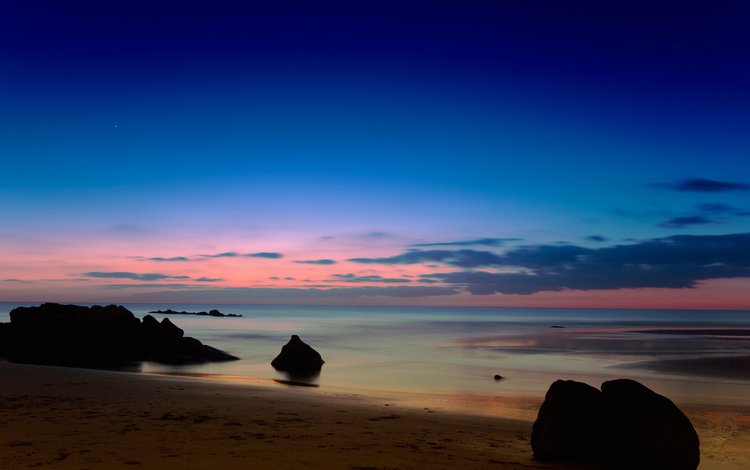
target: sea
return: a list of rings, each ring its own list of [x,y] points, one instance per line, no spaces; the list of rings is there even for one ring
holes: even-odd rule
[[[324,390],[344,390],[354,393],[375,393],[430,394],[434,396],[474,398],[489,397],[543,397],[550,384],[557,379],[579,380],[598,387],[603,381],[619,378],[633,378],[680,403],[750,406],[750,311],[599,309],[406,307],[142,304],[125,304],[138,318],[150,314],[160,320],[167,317],[189,336],[239,357],[239,361],[185,366],[144,363],[138,370],[143,373],[196,376],[209,379],[279,386],[305,385]],[[321,353],[325,363],[318,376],[298,378],[275,371],[270,364],[293,333]],[[215,309],[242,317],[218,317],[155,314],[149,312],[168,309],[194,312]],[[0,303],[0,321],[9,321],[9,312],[17,306],[38,304]]]

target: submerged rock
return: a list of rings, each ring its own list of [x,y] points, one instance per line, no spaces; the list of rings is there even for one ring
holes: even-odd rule
[[[676,470],[695,470],[700,462],[699,439],[690,421],[673,402],[633,380],[620,379],[603,383],[600,391],[584,383],[558,380],[551,385],[533,426],[531,442],[536,460],[592,460],[597,462],[601,468],[634,468]]]
[[[302,341],[298,335],[293,335],[287,344],[283,346],[281,352],[271,363],[275,370],[299,373],[312,373],[320,371],[324,362],[320,354],[311,347]]]
[[[149,315],[140,320],[124,307],[112,305],[92,307],[46,303],[36,307],[19,307],[10,312],[11,323],[2,324],[0,339],[0,352],[12,362],[101,367],[126,365],[145,360],[169,363],[193,363],[235,360],[236,357],[207,346],[192,338],[183,337],[184,332],[166,318],[160,323]]]

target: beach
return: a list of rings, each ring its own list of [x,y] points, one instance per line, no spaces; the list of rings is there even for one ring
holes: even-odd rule
[[[273,468],[395,469],[444,468],[573,469],[587,466],[540,463],[533,459],[529,442],[532,421],[542,397],[493,397],[491,410],[483,414],[462,410],[445,397],[387,395],[379,392],[371,394],[332,389],[286,386],[276,383],[235,383],[204,378],[0,363],[0,468],[108,469],[113,468],[182,468],[186,469]],[[690,405],[682,407],[699,432],[702,448],[701,469],[741,469],[750,467],[750,410],[744,408]]]

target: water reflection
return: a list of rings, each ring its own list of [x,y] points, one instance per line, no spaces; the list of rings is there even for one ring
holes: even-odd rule
[[[318,387],[317,381],[320,375],[320,371],[308,372],[300,372],[284,371],[286,372],[279,372],[287,378],[285,379],[274,379],[275,382],[282,384],[293,386]]]

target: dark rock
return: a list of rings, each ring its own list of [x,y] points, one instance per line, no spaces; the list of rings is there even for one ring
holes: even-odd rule
[[[557,380],[549,388],[532,429],[531,443],[535,458],[540,461],[553,460],[567,460],[590,456],[598,451],[599,414],[602,408],[602,393],[593,387],[582,382]]]
[[[320,371],[324,363],[320,354],[311,347],[302,341],[299,336],[293,335],[287,344],[283,346],[281,352],[271,363],[276,370],[282,371],[299,372],[303,373]]]
[[[627,468],[677,470],[693,470],[697,468],[700,458],[698,437],[690,421],[671,401],[633,380],[621,379],[603,383],[602,392],[584,383],[559,380],[553,383],[548,391],[533,427],[531,442],[536,460],[589,460],[597,463],[598,468]]]
[[[650,462],[653,468],[683,470],[696,469],[700,461],[699,438],[691,422],[679,408],[669,399],[656,393],[638,382],[626,379],[603,382],[601,387],[606,409],[604,416],[608,437],[608,454],[621,461]]]
[[[495,374],[497,375],[493,375],[495,376],[493,377],[495,381],[499,381],[504,379],[504,377],[498,374]]]
[[[11,322],[0,327],[0,352],[13,362],[102,367],[118,367],[145,360],[150,360],[172,363],[194,363],[238,359],[233,356],[201,344],[198,340],[183,337],[183,331],[166,318],[160,323],[149,315],[140,320],[124,307],[112,305],[91,307],[45,303],[38,307],[19,307],[10,312]]]
[[[150,311],[149,313],[161,314],[180,315],[194,315],[201,316],[224,317],[242,317],[242,315],[234,314],[225,314],[215,309],[211,310],[208,312],[203,311],[197,312],[177,311],[170,309],[165,310],[160,310]]]

